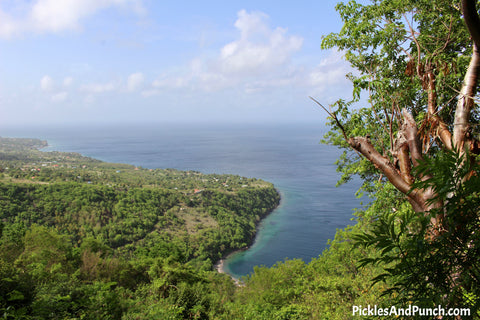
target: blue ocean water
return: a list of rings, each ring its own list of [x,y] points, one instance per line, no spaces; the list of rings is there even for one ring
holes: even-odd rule
[[[248,250],[232,256],[225,263],[225,270],[237,278],[250,273],[256,265],[270,266],[286,259],[300,258],[307,262],[316,257],[325,249],[328,240],[333,238],[337,228],[344,228],[351,223],[353,208],[361,206],[354,195],[360,183],[352,183],[336,188],[335,184],[339,177],[334,164],[340,153],[336,148],[318,143],[326,130],[320,125],[230,125],[206,124],[200,125],[184,124],[73,127],[0,128],[0,136],[45,138],[50,144],[46,151],[52,150],[76,152],[109,162],[127,163],[148,168],[173,168],[181,170],[194,170],[206,173],[228,173],[264,179],[273,183],[282,195],[281,205],[260,224],[255,242]]]

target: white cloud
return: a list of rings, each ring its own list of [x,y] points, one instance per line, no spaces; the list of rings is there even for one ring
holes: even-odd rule
[[[131,92],[135,91],[141,88],[142,87],[145,80],[143,73],[138,72],[130,75],[127,80],[127,90]]]
[[[16,33],[20,28],[19,23],[12,17],[6,13],[0,8],[0,37],[2,37],[7,38]]]
[[[258,34],[263,34],[267,35],[272,32],[265,22],[270,18],[265,13],[259,12],[255,12],[250,14],[245,11],[247,10],[242,10],[237,13],[238,18],[234,25],[241,33],[241,39],[248,39],[254,37]]]
[[[50,76],[46,75],[40,80],[40,86],[42,91],[52,91],[54,86],[54,84],[53,80]]]
[[[316,65],[306,62],[297,65],[294,60],[295,55],[300,53],[304,39],[296,35],[292,35],[284,28],[270,26],[267,15],[260,12],[248,12],[241,9],[234,26],[238,31],[237,38],[219,47],[213,56],[196,58],[183,68],[175,67],[172,72],[166,72],[158,77],[150,87],[141,92],[144,97],[165,93],[172,90],[207,93],[230,90],[246,94],[256,94],[261,93],[281,95],[282,90],[287,90],[306,97],[310,95],[328,99],[332,96],[345,96],[351,93],[351,84],[344,76],[352,70],[342,58],[342,53],[334,50],[319,52],[320,63]]]
[[[78,29],[80,20],[104,8],[125,3],[125,0],[64,0],[60,1],[56,0],[40,0],[35,3],[31,9],[30,16],[31,21],[37,31],[57,32],[70,29]]]
[[[182,88],[187,87],[190,83],[190,79],[187,77],[162,77],[159,79],[155,80],[152,84],[153,87],[159,89],[167,89]]]
[[[238,38],[219,48],[215,56],[208,58],[197,58],[192,60],[190,64],[183,73],[163,74],[152,84],[155,90],[146,90],[144,95],[150,95],[158,93],[160,89],[179,89],[184,88],[197,89],[208,92],[222,90],[228,88],[244,88],[245,92],[254,92],[254,88],[260,81],[263,88],[280,86],[289,81],[285,79],[292,68],[292,56],[302,48],[303,40],[300,36],[289,35],[286,29],[280,28],[271,28],[268,22],[268,16],[260,12],[249,13],[244,10],[240,10],[234,26],[238,31]],[[271,86],[267,83],[273,81]],[[277,81],[279,77],[283,81]]]
[[[51,100],[54,102],[62,102],[66,100],[68,96],[68,93],[63,91],[61,92],[56,93],[51,96]]]
[[[324,92],[335,86],[341,86],[350,88],[350,82],[346,78],[346,74],[352,71],[347,62],[342,59],[342,53],[337,51],[332,50],[327,57],[326,57],[308,74],[306,86],[307,85],[314,88],[318,92]]]
[[[219,61],[221,71],[225,73],[256,74],[271,70],[277,67],[288,63],[292,55],[301,49],[303,42],[303,38],[296,36],[288,36],[286,29],[281,28],[271,29],[266,22],[267,17],[265,14],[256,12],[252,13],[247,13],[244,9],[238,13],[238,18],[234,26],[240,31],[240,39],[234,41],[224,46],[221,50]]]
[[[9,13],[0,7],[0,36],[6,38],[27,32],[43,33],[47,33],[51,32],[55,33],[67,30],[76,30],[81,29],[81,21],[97,12],[110,7],[128,7],[138,14],[144,13],[144,9],[141,0],[42,0],[38,0],[27,4],[20,4],[11,7]]]
[[[108,92],[112,91],[116,89],[116,86],[111,82],[107,83],[94,83],[81,86],[80,89],[83,93],[84,92],[91,94],[99,94]]]
[[[68,92],[64,91],[60,91],[60,87],[56,86],[54,80],[48,75],[46,75],[41,78],[40,83],[40,88],[42,92],[46,93],[46,96],[50,98],[51,101],[56,102],[62,102],[66,100],[68,96]],[[72,81],[70,77],[66,77],[68,78],[65,78],[63,83],[65,88],[66,87],[70,86],[70,85]]]
[[[66,76],[56,82],[47,74],[40,80],[40,87],[53,102],[84,100],[85,104],[94,105],[101,99],[100,95],[110,98],[115,95],[129,93],[140,94],[145,97],[157,95],[181,97],[208,97],[213,92],[223,94],[235,100],[239,98],[245,99],[247,95],[252,99],[263,95],[270,97],[285,97],[284,93],[305,97],[311,95],[323,100],[330,100],[329,95],[339,97],[352,90],[344,76],[350,71],[348,64],[342,60],[342,54],[335,51],[323,52],[324,57],[316,67],[304,59],[302,64],[296,63],[294,58],[300,53],[303,41],[301,37],[291,34],[284,28],[270,26],[267,15],[259,12],[248,13],[244,10],[238,12],[236,24],[237,36],[205,54],[191,60],[189,64],[173,66],[160,75],[153,81],[148,83],[143,71],[124,75],[115,79],[89,80]],[[111,1],[97,0],[102,3]],[[77,99],[79,92],[82,97]]]
[[[70,87],[73,83],[73,78],[71,77],[66,77],[65,79],[64,77],[63,83],[64,87]]]

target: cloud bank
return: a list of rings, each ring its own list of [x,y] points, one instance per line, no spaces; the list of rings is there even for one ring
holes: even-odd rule
[[[81,29],[81,21],[88,17],[108,8],[127,8],[141,14],[144,10],[140,0],[38,0],[36,1],[15,1],[13,5],[6,8],[0,4],[0,37],[9,38],[27,33],[57,33],[68,30],[77,30]]]
[[[280,27],[274,28],[270,27],[268,15],[261,12],[249,12],[242,10],[237,13],[237,19],[234,25],[237,32],[237,38],[221,47],[214,56],[192,59],[183,74],[172,74],[165,73],[159,76],[152,84],[152,89],[147,93],[161,92],[161,90],[186,88],[194,89],[208,92],[212,92],[234,87],[244,88],[245,92],[250,90],[260,78],[265,83],[270,79],[287,78],[292,68],[292,57],[302,49],[303,37],[288,34],[288,30]]]
[[[187,118],[223,117],[235,119],[267,118],[271,116],[289,120],[295,117],[310,119],[308,115],[315,107],[307,97],[313,96],[326,105],[333,102],[338,98],[349,96],[350,86],[344,75],[351,71],[341,57],[341,53],[334,51],[319,53],[318,59],[306,55],[304,46],[311,46],[302,36],[283,27],[272,25],[270,17],[264,12],[239,10],[235,21],[222,35],[222,42],[210,41],[210,46],[201,45],[174,63],[156,66],[163,53],[157,51],[159,46],[146,45],[137,51],[129,49],[133,56],[124,55],[125,60],[121,67],[111,68],[107,73],[101,64],[95,65],[95,60],[75,61],[61,69],[42,67],[37,76],[33,91],[38,112],[47,110],[60,118],[68,115],[71,119],[88,118],[87,114],[94,113],[98,119],[115,117],[127,119],[142,117]],[[68,0],[64,2],[49,0],[39,0],[27,6],[28,12],[25,19],[17,19],[10,10],[7,19],[0,21],[0,35],[13,35],[17,32],[56,33],[66,30],[81,30],[85,19],[109,8],[132,8],[142,2],[130,0]],[[170,43],[164,42],[161,47],[168,51]],[[14,25],[20,22],[24,23],[23,29]],[[61,19],[53,18],[64,13]],[[100,47],[106,52],[111,48]],[[67,1],[72,7],[66,6]],[[0,16],[6,11],[0,11]],[[76,112],[77,116],[70,116]]]
[[[240,38],[224,46],[218,58],[218,63],[222,73],[229,74],[239,74],[256,75],[270,71],[289,62],[292,55],[301,49],[303,40],[300,36],[287,36],[287,30],[281,28],[271,29],[267,24],[268,16],[259,12],[247,13],[244,9],[238,13],[238,18],[234,25],[240,33]]]
[[[63,80],[63,88],[55,88],[54,80],[46,74],[40,81],[40,91],[50,95],[52,101],[63,101],[67,98],[66,89],[86,96],[85,101],[93,102],[98,95],[112,94],[119,95],[127,93],[140,95],[145,98],[159,95],[210,94],[233,90],[238,94],[250,95],[259,94],[270,94],[287,90],[301,92],[305,98],[309,95],[325,95],[325,92],[331,92],[331,96],[338,96],[338,92],[349,86],[344,76],[350,70],[341,57],[341,53],[332,51],[315,66],[304,65],[295,62],[295,57],[301,53],[304,39],[297,35],[293,35],[285,28],[270,26],[270,19],[265,13],[242,10],[237,13],[237,18],[234,24],[236,37],[230,41],[218,47],[208,55],[202,57],[201,53],[183,66],[171,66],[172,69],[157,75],[148,75],[142,70],[113,80],[101,82],[91,81],[76,81],[74,86],[73,78],[66,76]],[[71,22],[86,14],[91,14],[96,10],[109,5],[125,5],[130,1],[124,0],[104,0],[95,2],[88,0],[83,3],[81,13],[77,13],[75,18],[65,19]],[[55,6],[54,1],[42,0],[41,3],[47,8],[56,7],[47,15],[52,15],[56,10],[64,11],[64,5]],[[68,0],[78,5],[79,0]],[[75,26],[64,22],[62,26]],[[58,28],[51,25],[52,30]]]

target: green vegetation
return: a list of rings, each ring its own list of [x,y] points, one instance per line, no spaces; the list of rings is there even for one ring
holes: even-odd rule
[[[445,203],[443,208],[432,209],[424,215],[418,215],[408,206],[394,213],[384,212],[375,215],[376,219],[366,233],[356,235],[357,242],[362,245],[374,247],[377,254],[360,260],[361,265],[375,264],[384,267],[384,272],[372,281],[377,282],[382,281],[389,284],[389,289],[383,293],[393,296],[397,304],[406,305],[410,303],[434,308],[439,305],[449,308],[463,307],[469,308],[472,315],[480,315],[480,254],[478,248],[479,238],[480,188],[480,166],[475,163],[463,163],[466,158],[454,152],[449,151],[438,154],[436,158],[429,159],[419,165],[417,169],[428,171],[432,177],[416,184],[424,188],[432,188]],[[439,219],[441,217],[445,229],[438,235],[431,235],[431,218]],[[464,178],[474,173],[468,180]]]
[[[42,152],[35,148],[45,146],[45,142],[33,139],[16,139],[0,138],[0,164],[1,168],[0,189],[0,264],[1,312],[8,318],[109,318],[134,317],[135,312],[144,312],[143,306],[151,309],[151,317],[160,318],[173,316],[181,318],[208,314],[213,307],[208,292],[216,286],[226,286],[226,290],[231,290],[233,286],[229,278],[211,271],[214,263],[229,252],[245,247],[253,240],[257,222],[278,205],[279,196],[272,184],[259,180],[230,175],[205,175],[198,172],[182,172],[174,170],[149,170],[127,165],[106,163],[72,153]]]
[[[10,139],[1,138],[0,143],[1,175],[0,190],[0,311],[5,319],[298,319],[345,319],[354,304],[376,304],[378,293],[369,286],[368,279],[380,272],[374,268],[359,270],[355,264],[373,249],[353,248],[351,230],[339,231],[331,246],[322,256],[308,264],[298,260],[286,260],[271,268],[259,267],[238,286],[227,275],[212,271],[213,263],[232,250],[244,247],[252,240],[256,223],[278,204],[278,194],[269,182],[230,175],[206,175],[196,172],[184,172],[173,170],[149,170],[127,165],[105,163],[73,153],[41,152],[35,148],[45,144],[35,140],[16,140],[13,148]],[[364,228],[362,222],[354,228]]]
[[[348,75],[354,86],[351,101],[339,100],[329,108],[331,130],[326,137],[326,142],[346,149],[338,164],[338,170],[343,173],[342,181],[346,181],[356,173],[364,179],[362,190],[376,200],[360,217],[370,226],[353,236],[354,243],[373,250],[372,254],[364,257],[356,264],[360,267],[380,267],[383,272],[371,279],[371,283],[384,284],[386,288],[382,295],[396,305],[414,305],[433,308],[439,305],[445,308],[470,308],[470,318],[479,318],[480,274],[480,238],[478,232],[478,223],[480,214],[479,111],[475,97],[478,91],[478,80],[480,76],[480,20],[476,0],[446,1],[393,1],[373,0],[366,4],[353,1],[338,4],[337,8],[344,23],[342,31],[324,37],[322,44],[323,48],[336,48],[343,51],[346,59],[357,72]]]

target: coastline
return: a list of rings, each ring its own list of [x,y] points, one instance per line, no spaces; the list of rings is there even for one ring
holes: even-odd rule
[[[252,235],[249,241],[247,246],[242,248],[230,251],[223,255],[221,259],[214,264],[213,269],[220,273],[224,273],[231,277],[238,286],[243,284],[239,277],[237,277],[229,273],[226,267],[226,261],[234,255],[244,251],[248,250],[252,247],[256,240],[259,232],[259,228],[264,220],[271,214],[280,207],[283,199],[284,198],[281,192],[276,187],[275,190],[278,196],[278,203],[269,211],[262,216],[259,220],[255,222],[255,231]],[[79,156],[103,162],[102,160],[98,160],[97,158],[87,157],[80,153],[75,152],[55,151],[56,150],[48,151],[44,150],[51,147],[47,140],[42,140],[34,138],[32,142],[35,142],[31,148],[39,151],[43,153],[56,152],[68,154],[73,153]],[[29,138],[6,138],[9,139],[20,139],[24,140]],[[112,162],[107,162],[105,163],[109,164]]]
[[[278,205],[269,212],[263,216],[260,220],[256,222],[255,232],[250,241],[249,245],[243,248],[237,249],[232,251],[228,253],[219,260],[214,264],[213,269],[219,273],[227,274],[234,281],[237,286],[243,286],[244,284],[241,279],[238,278],[227,272],[225,266],[225,262],[233,256],[239,253],[249,250],[254,244],[257,238],[257,237],[261,223],[271,214],[280,207],[284,198],[281,192],[276,187],[275,189],[279,197]]]
[[[214,270],[215,270],[219,273],[225,274],[229,276],[234,282],[236,286],[244,286],[244,285],[243,281],[238,278],[235,277],[229,273],[225,271],[225,261],[233,255],[243,251],[248,250],[249,246],[247,248],[236,250],[230,253],[225,257],[221,259],[214,264]]]

